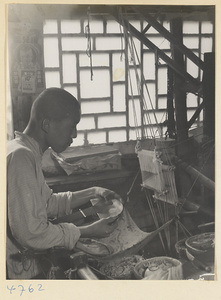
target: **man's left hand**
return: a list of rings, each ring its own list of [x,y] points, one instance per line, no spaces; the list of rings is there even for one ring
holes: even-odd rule
[[[123,200],[119,195],[112,191],[108,189],[100,187],[94,187],[95,191],[95,198],[97,197],[102,198],[106,201],[109,201],[114,199],[119,200],[122,204],[123,202]]]

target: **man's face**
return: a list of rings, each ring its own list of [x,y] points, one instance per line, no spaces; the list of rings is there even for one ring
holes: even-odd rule
[[[58,121],[50,120],[48,133],[47,138],[48,145],[56,152],[58,153],[63,152],[66,148],[72,144],[74,138],[78,137],[77,136],[77,124],[79,123],[80,119],[80,111],[78,110],[74,110],[76,111],[69,112],[68,117],[60,121]]]

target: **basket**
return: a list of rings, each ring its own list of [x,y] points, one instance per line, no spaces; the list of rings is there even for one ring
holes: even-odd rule
[[[174,267],[178,267],[179,271],[179,275],[174,279],[178,279],[178,280],[183,278],[182,273],[182,263],[178,260],[170,257],[166,257],[162,256],[163,257],[156,257],[148,259],[138,263],[135,267],[134,270],[134,274],[137,279],[143,279],[145,278],[145,274],[148,269],[153,272],[158,270],[160,268],[164,269],[164,271],[168,270],[170,268]],[[180,271],[181,269],[181,273]]]

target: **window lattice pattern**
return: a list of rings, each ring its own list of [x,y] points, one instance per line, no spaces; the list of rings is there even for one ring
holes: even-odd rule
[[[159,135],[157,124],[161,123],[166,120],[167,84],[167,66],[158,56],[139,42],[135,37],[132,41],[134,47],[132,52],[128,40],[124,39],[123,29],[116,21],[90,20],[90,41],[84,32],[89,21],[83,19],[75,20],[46,20],[44,27],[44,50],[46,87],[62,87],[74,95],[81,102],[82,118],[78,128],[78,136],[74,143],[81,145],[86,143],[95,144],[123,141],[136,140],[137,136],[141,137],[144,131],[149,135],[155,134]],[[203,60],[203,53],[212,51],[213,37],[213,27],[209,22],[185,22],[183,28],[184,38],[183,43]],[[146,34],[147,38],[162,50],[171,58],[170,43],[158,34],[151,26]],[[192,94],[187,94],[188,119],[190,119],[200,101],[199,97]],[[195,78],[201,78],[202,74],[197,66],[187,59],[185,61],[187,71]],[[140,31],[148,25],[139,21],[129,22]],[[141,94],[147,101],[148,114],[141,104]],[[169,30],[170,24],[165,22],[162,25]],[[152,123],[151,127],[145,120]],[[88,53],[90,45],[92,51]],[[199,120],[203,120],[201,114]]]

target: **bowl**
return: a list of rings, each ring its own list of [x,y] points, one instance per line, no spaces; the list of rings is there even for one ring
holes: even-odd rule
[[[198,255],[205,254],[209,252],[213,252],[214,251],[215,243],[215,236],[214,232],[206,232],[208,233],[204,233],[190,237],[191,238],[186,239],[185,243],[187,247],[188,250],[194,255]]]
[[[175,246],[176,251],[180,258],[182,258],[186,256],[186,243],[185,245],[186,238],[185,238],[181,240],[176,243]]]
[[[206,232],[208,233],[204,233],[197,235],[193,236],[187,239],[185,243],[187,248],[189,252],[193,255],[199,260],[203,261],[206,263],[212,263],[214,262],[215,244],[215,236],[214,232]]]
[[[101,199],[95,198],[97,199],[92,199],[90,200],[95,210],[96,212],[97,210],[97,214],[100,219],[105,218],[117,218],[122,213],[123,209],[123,205],[120,200],[114,199],[113,199],[110,201],[104,201]]]

